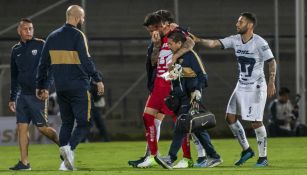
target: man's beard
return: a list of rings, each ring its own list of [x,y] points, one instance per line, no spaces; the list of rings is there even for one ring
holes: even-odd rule
[[[246,33],[247,32],[247,28],[245,27],[246,28],[241,28],[237,33],[242,35]]]

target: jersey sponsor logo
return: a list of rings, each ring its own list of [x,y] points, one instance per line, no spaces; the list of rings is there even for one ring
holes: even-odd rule
[[[158,75],[162,75],[164,73],[168,70],[168,64],[170,64],[172,58],[172,54],[162,57],[159,58],[157,67]]]
[[[37,51],[38,53],[37,49],[33,49],[35,50],[32,50],[32,54],[33,56],[37,55]]]
[[[240,49],[236,51],[236,53],[243,54],[255,54],[253,53],[249,53],[249,51],[247,50],[240,50]]]
[[[266,50],[270,49],[268,45],[263,46],[261,47],[262,51],[266,51]]]
[[[17,54],[17,57],[21,56],[21,54]]]

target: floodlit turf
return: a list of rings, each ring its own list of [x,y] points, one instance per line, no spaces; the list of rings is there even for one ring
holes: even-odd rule
[[[115,174],[128,175],[170,175],[174,174],[179,175],[192,175],[196,174],[209,175],[229,175],[227,174],[240,175],[307,175],[307,138],[269,138],[268,143],[269,167],[261,168],[252,167],[256,161],[255,157],[250,160],[239,168],[233,165],[235,161],[239,158],[240,152],[240,148],[236,140],[232,139],[219,139],[213,140],[213,143],[225,162],[216,168],[194,168],[178,170],[165,170],[160,167],[156,167],[145,169],[137,169],[128,166],[127,161],[132,159],[133,160],[143,155],[145,142],[120,142],[98,143],[93,143],[81,144],[77,149],[75,162],[77,169],[73,174],[102,174],[111,175]],[[30,145],[30,161],[32,168],[32,172],[15,172],[6,170],[18,161],[19,154],[17,146],[0,146],[0,174],[51,174],[55,175],[60,174],[69,174],[71,173],[58,171],[60,161],[58,152],[58,148],[54,145]],[[170,142],[168,141],[163,141],[159,144],[162,155],[166,155]],[[248,139],[253,149],[257,151],[255,138]],[[194,145],[191,142],[192,153],[195,159],[196,154]],[[181,150],[180,155],[181,158]]]

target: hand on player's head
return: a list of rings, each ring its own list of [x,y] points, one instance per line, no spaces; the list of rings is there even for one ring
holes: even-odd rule
[[[161,37],[158,31],[153,31],[152,34],[152,38],[151,39],[154,44],[155,47],[160,47],[161,45]]]
[[[189,35],[194,42],[196,43],[200,42],[200,38],[199,38],[193,34],[191,33],[189,33]]]
[[[179,25],[175,23],[170,23],[170,27],[171,31],[174,31],[178,26],[179,28]]]

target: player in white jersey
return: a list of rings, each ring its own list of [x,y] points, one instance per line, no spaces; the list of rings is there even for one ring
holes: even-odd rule
[[[258,35],[253,33],[254,28],[256,25],[256,18],[254,14],[250,13],[242,13],[238,19],[237,24],[236,22],[237,35],[230,36],[223,39],[217,40],[200,39],[196,37],[195,41],[200,43],[205,46],[211,48],[217,48],[219,47],[224,49],[233,48],[238,61],[239,73],[240,71],[239,79],[235,89],[228,103],[226,113],[226,120],[230,128],[234,135],[238,140],[243,150],[241,154],[241,158],[234,164],[238,166],[242,164],[254,156],[254,152],[250,147],[243,127],[238,119],[239,115],[244,120],[249,121],[255,131],[258,145],[259,157],[255,166],[268,166],[267,153],[267,135],[266,130],[262,122],[266,99],[267,96],[272,97],[275,93],[275,86],[276,64],[274,57],[267,42],[263,38]],[[269,77],[268,86],[266,83],[263,69],[265,61],[269,66]]]

